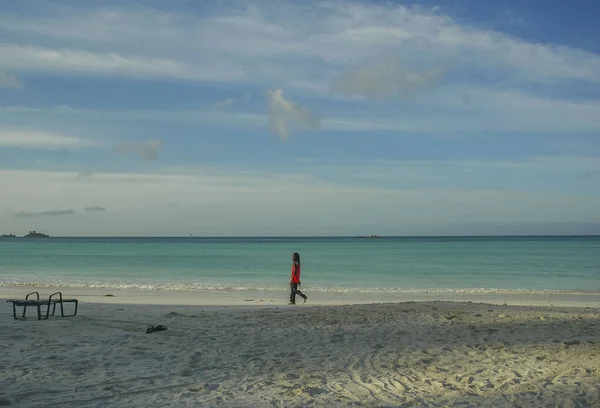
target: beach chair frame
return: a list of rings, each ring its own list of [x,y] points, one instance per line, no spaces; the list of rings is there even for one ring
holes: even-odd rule
[[[78,299],[64,299],[61,292],[56,292],[50,295],[48,299],[40,299],[39,292],[35,291],[26,295],[25,299],[10,299],[6,302],[11,302],[13,307],[13,316],[15,320],[25,320],[26,318],[27,307],[35,307],[37,311],[38,320],[45,320],[54,315],[56,311],[56,305],[60,304],[61,317],[71,317],[76,315],[78,310]],[[64,303],[75,303],[74,313],[70,314],[65,314],[64,307]],[[20,317],[17,316],[17,307],[21,307],[24,308]],[[41,312],[44,305],[46,308],[45,313]],[[35,296],[35,299],[30,299],[31,296]]]
[[[53,304],[53,308],[52,315],[54,315],[56,308],[56,304],[60,304],[61,317],[71,317],[77,315],[78,305],[78,299],[64,299],[61,292],[55,292],[49,296],[49,302]],[[75,303],[74,313],[70,314],[64,314],[64,303]],[[52,300],[52,298],[58,294],[59,300]],[[46,317],[48,319],[48,313]],[[47,313],[50,311],[48,309]]]

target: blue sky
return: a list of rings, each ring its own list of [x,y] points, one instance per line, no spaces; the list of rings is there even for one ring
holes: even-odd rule
[[[600,233],[600,30],[594,20],[600,9],[595,1],[429,1],[416,2],[350,1],[57,1],[25,0],[0,6],[0,233],[22,233],[34,228],[56,235],[255,235],[458,234]]]

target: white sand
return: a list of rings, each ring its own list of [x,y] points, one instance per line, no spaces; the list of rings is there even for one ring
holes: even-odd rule
[[[26,321],[14,321],[9,303],[0,308],[0,406],[49,407],[271,406],[300,407],[308,406],[487,407],[600,407],[600,304],[593,308],[510,306],[436,301],[342,306],[314,306],[309,297],[309,305],[283,306],[280,299],[238,299],[235,306],[176,306],[172,296],[133,293],[139,304],[154,296],[153,305],[126,304],[124,292],[114,292],[115,298],[103,297],[105,291],[82,295],[79,316],[71,318],[52,317],[47,321],[35,320],[33,310]],[[145,334],[148,324],[167,326],[169,330]],[[210,302],[228,304],[231,293]],[[28,291],[21,288],[9,291],[22,297]],[[188,301],[184,294],[179,303]],[[0,295],[7,298],[4,287]]]
[[[187,291],[100,289],[64,288],[0,287],[0,299],[19,298],[32,291],[37,290],[47,295],[59,290],[66,296],[75,297],[86,302],[99,303],[133,304],[218,306],[263,305],[273,306],[286,304],[290,294],[287,290],[275,291]],[[349,293],[315,292],[301,287],[309,297],[309,305],[348,305],[416,301],[449,301],[530,306],[598,307],[600,307],[600,293],[559,293],[555,292],[535,294],[528,293],[516,294],[484,294],[392,293],[376,293],[353,292]]]

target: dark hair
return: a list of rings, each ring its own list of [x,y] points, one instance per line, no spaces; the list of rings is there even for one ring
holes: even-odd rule
[[[294,262],[298,262],[296,263],[300,264],[300,257],[299,253],[295,252],[293,254],[293,258]]]

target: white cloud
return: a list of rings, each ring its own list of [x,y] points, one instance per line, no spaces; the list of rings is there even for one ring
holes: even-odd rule
[[[100,217],[35,217],[35,229],[53,235],[187,235],[191,229],[196,235],[259,234],[300,235],[321,234],[325,235],[378,233],[381,229],[389,233],[403,234],[408,225],[421,224],[437,226],[451,223],[578,222],[598,221],[597,209],[600,204],[600,197],[549,193],[461,189],[390,190],[381,188],[348,186],[330,183],[316,182],[310,177],[231,173],[206,170],[171,175],[151,174],[99,174],[87,179],[78,178],[76,173],[17,171],[0,170],[0,219],[5,230],[21,234],[30,228],[31,222],[9,216],[18,212],[39,212],[37,207],[41,201],[48,208],[84,208],[88,202],[102,202],[103,206],[112,209]],[[168,204],[173,202],[183,203],[174,211]]]
[[[12,215],[11,217],[16,218],[27,218],[40,217],[55,216],[76,215],[75,211],[71,209],[66,210],[49,210],[37,212],[19,212]]]
[[[300,106],[285,98],[281,89],[268,90],[266,94],[269,106],[269,126],[272,132],[284,139],[288,137],[292,127],[296,126],[301,128],[310,129],[314,129],[319,127],[319,120],[308,108]]]
[[[72,124],[75,117],[87,123],[94,121],[106,122],[106,120],[131,122],[136,121],[148,123],[163,122],[242,126],[264,127],[268,117],[264,114],[226,112],[217,108],[181,110],[111,110],[77,109],[66,106],[32,108],[21,106],[0,107],[0,114],[15,120],[21,119],[25,125],[41,117],[50,117],[54,120],[58,117],[64,116],[65,123]]]
[[[22,85],[20,80],[17,77],[9,75],[2,71],[0,71],[0,87],[3,87],[17,89],[21,88]]]
[[[90,113],[94,113],[94,110],[84,109],[78,109],[72,108],[68,106],[61,105],[59,106],[45,107],[41,107],[33,108],[35,107],[17,106],[4,106],[0,107],[0,113],[9,114],[65,114],[75,114]]]
[[[34,130],[4,130],[0,129],[0,148],[5,147],[11,148],[34,149],[54,149],[77,148],[94,146],[97,143],[75,137],[60,135]]]
[[[234,104],[241,102],[245,102],[249,100],[251,96],[250,94],[245,94],[245,95],[238,97],[233,98],[229,98],[219,101],[215,103],[210,106],[210,109],[215,110],[220,110],[225,109],[229,107]]]
[[[58,73],[67,72],[81,74],[116,75],[150,77],[170,77],[186,79],[203,79],[195,75],[182,63],[163,58],[142,57],[134,55],[123,55],[116,53],[99,53],[82,50],[57,49],[29,46],[22,46],[7,44],[1,44],[0,49],[0,55],[3,55],[3,62],[0,62],[0,67],[17,70],[21,72],[37,72],[41,71]]]

